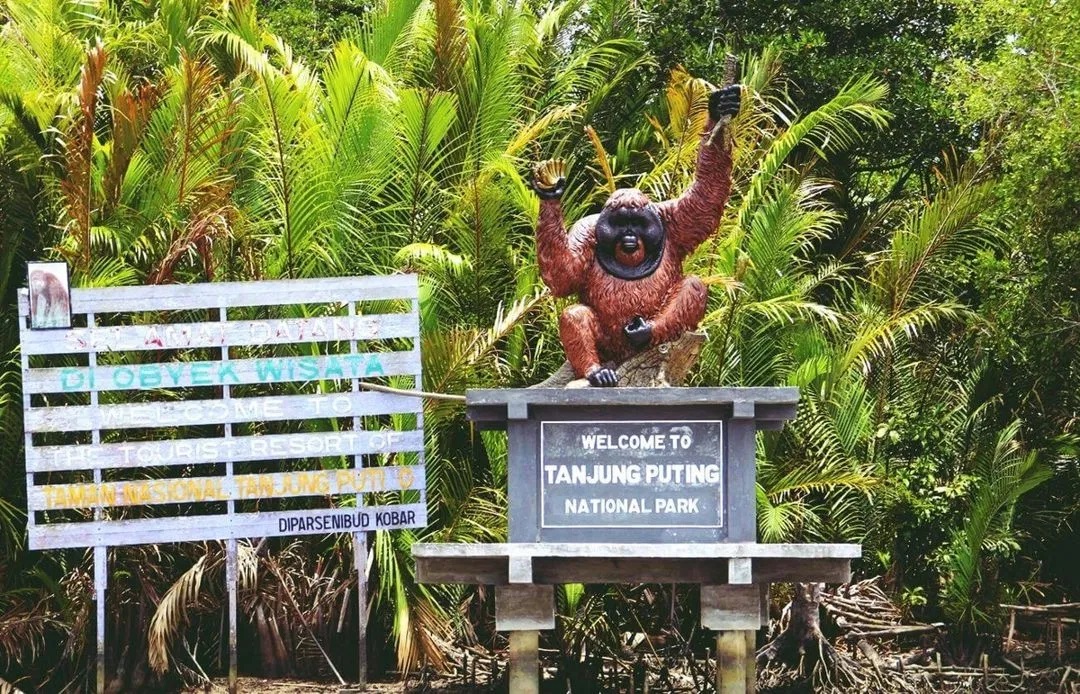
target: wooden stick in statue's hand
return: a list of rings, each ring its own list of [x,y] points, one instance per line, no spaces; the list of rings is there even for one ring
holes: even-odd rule
[[[726,130],[734,116],[738,114],[741,107],[742,86],[735,83],[735,79],[737,67],[737,58],[732,54],[727,54],[725,61],[725,69],[721,88],[709,95],[709,116],[715,123],[707,142],[707,146],[712,146],[717,137]]]

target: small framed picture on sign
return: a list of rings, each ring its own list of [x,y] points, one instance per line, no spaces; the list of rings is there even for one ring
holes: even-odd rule
[[[28,262],[28,275],[30,310],[30,329],[59,329],[71,327],[71,308],[68,265],[63,262]]]

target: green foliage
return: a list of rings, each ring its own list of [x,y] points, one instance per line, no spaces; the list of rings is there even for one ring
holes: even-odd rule
[[[718,6],[573,0],[557,3],[392,0],[380,4],[269,2],[258,17],[251,1],[167,0],[155,3],[6,0],[0,39],[0,294],[10,308],[25,258],[42,254],[67,258],[81,286],[409,272],[420,274],[424,390],[458,394],[473,386],[523,386],[546,377],[562,360],[556,325],[560,308],[537,278],[532,235],[538,205],[523,175],[533,160],[560,156],[569,162],[568,217],[592,212],[615,186],[636,185],[658,199],[677,195],[690,183],[709,92],[720,76],[721,45],[762,47],[742,60],[744,106],[729,133],[734,143],[734,193],[716,234],[687,263],[710,287],[706,345],[695,384],[799,386],[800,417],[784,432],[759,437],[758,524],[762,541],[858,540],[884,564],[910,610],[943,612],[971,633],[986,629],[1004,584],[1031,545],[1026,494],[1054,473],[1057,521],[1075,500],[1075,452],[1049,438],[1075,426],[1075,337],[1076,199],[1054,181],[1075,179],[1076,39],[1052,23],[1079,19],[1061,2],[1045,20],[1030,0],[956,4],[966,22],[954,37],[981,57],[952,65],[948,87],[971,123],[1001,122],[996,135],[970,161],[937,155],[950,129],[931,108],[937,93],[929,81],[954,7],[922,2],[889,6],[862,2]],[[400,670],[441,663],[446,638],[485,639],[492,629],[472,590],[419,585],[414,578],[410,547],[416,541],[481,542],[506,538],[506,439],[470,429],[458,404],[433,400],[425,404],[430,527],[373,535],[373,644]],[[212,633],[221,596],[201,589],[195,577],[219,568],[213,549],[155,549],[163,558],[152,578],[132,580],[146,552],[119,552],[117,592],[125,610],[171,596],[155,620],[159,657],[190,628]],[[69,666],[85,655],[85,556],[24,554],[20,493],[0,502],[0,536],[15,568],[3,580],[45,604],[24,646],[36,649],[57,614],[70,623]],[[568,657],[588,648],[619,650],[619,633],[662,629],[688,594],[653,588],[569,587],[560,592],[560,643]],[[272,547],[262,559],[282,585],[305,586],[312,605],[347,599],[306,574],[305,552],[343,564],[337,545]],[[17,361],[0,370],[0,480],[23,480]],[[292,608],[266,599],[267,586],[243,606],[265,633]],[[0,315],[0,347],[6,360],[17,343],[17,324],[7,308]],[[47,679],[59,652],[40,660],[45,689],[79,678],[66,669]],[[32,610],[12,591],[0,603],[20,616]]]
[[[987,322],[986,345],[1005,410],[1020,418],[1027,438],[1061,450],[1054,481],[1039,503],[1041,522],[1028,528],[1034,538],[1030,547],[1064,595],[1073,595],[1080,586],[1066,558],[1077,537],[1069,519],[1077,513],[1080,496],[1074,444],[1080,404],[1077,376],[1080,372],[1080,353],[1074,348],[1080,338],[1080,215],[1080,170],[1075,125],[1080,115],[1080,39],[1072,29],[1080,20],[1077,3],[1016,0],[973,2],[956,1],[958,20],[951,31],[957,44],[965,48],[941,75],[962,124],[987,135],[975,156],[998,174],[996,219],[1006,231],[1007,254],[984,255],[966,272],[980,299]]]
[[[826,102],[855,76],[870,75],[890,87],[883,106],[897,116],[892,131],[867,132],[860,142],[831,158],[823,167],[842,185],[836,194],[846,214],[845,233],[838,239],[841,243],[856,232],[864,219],[872,219],[883,203],[903,198],[927,183],[926,174],[942,150],[965,140],[933,78],[944,54],[952,48],[949,33],[956,12],[950,0],[909,0],[887,3],[870,0],[816,0],[794,3],[777,0],[738,0],[721,3],[698,3],[681,0],[666,0],[649,3],[655,18],[645,36],[663,72],[680,63],[694,73],[718,79],[725,51],[756,52],[772,46],[782,51],[789,94],[799,110],[810,111]]]
[[[1023,452],[1015,440],[1020,424],[1015,422],[1000,432],[992,449],[980,452],[973,471],[979,480],[964,525],[954,532],[950,548],[942,604],[945,614],[962,630],[978,627],[988,621],[983,611],[986,605],[997,606],[1001,596],[992,594],[998,583],[987,575],[983,555],[989,553],[1007,557],[1019,549],[1010,531],[1016,503],[1022,496],[1050,478],[1050,469],[1038,463],[1036,454]]]

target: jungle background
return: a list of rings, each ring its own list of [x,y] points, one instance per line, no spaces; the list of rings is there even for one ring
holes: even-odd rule
[[[950,662],[968,663],[999,648],[1005,604],[1048,604],[1080,596],[1075,560],[1080,391],[1080,4],[1050,0],[731,0],[725,3],[682,0],[265,0],[0,0],[0,677],[28,691],[80,691],[91,681],[93,648],[92,555],[84,551],[29,552],[25,540],[25,484],[15,291],[26,283],[25,260],[54,257],[69,262],[75,287],[416,272],[421,276],[424,388],[441,393],[536,384],[562,363],[555,322],[561,306],[538,280],[532,236],[538,205],[527,183],[532,162],[558,156],[569,162],[568,217],[594,212],[615,186],[638,186],[658,200],[676,195],[689,183],[708,93],[722,78],[725,54],[737,55],[745,105],[733,128],[734,192],[718,230],[688,263],[710,286],[706,347],[692,385],[798,385],[803,397],[795,423],[759,437],[758,514],[760,541],[861,541],[856,578],[880,575],[894,602],[911,618],[948,625],[943,651]],[[426,407],[430,526],[372,536],[371,674],[391,678],[444,666],[455,643],[499,649],[486,590],[417,585],[409,556],[412,542],[496,542],[505,538],[505,441],[470,429],[459,404],[431,400]],[[122,548],[110,551],[108,630],[123,647],[108,656],[120,690],[196,681],[223,668],[223,552],[215,543]],[[318,676],[326,667],[289,603],[294,597],[345,673],[355,647],[355,580],[347,536],[248,546],[258,568],[242,587],[241,671],[262,676]],[[558,629],[547,645],[565,660],[589,652],[620,653],[626,632],[696,634],[693,597],[669,586],[560,588]]]

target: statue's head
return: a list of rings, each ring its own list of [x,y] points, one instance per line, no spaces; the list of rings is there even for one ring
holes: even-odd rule
[[[638,189],[619,189],[610,195],[599,215],[596,225],[596,257],[601,266],[609,273],[622,279],[632,280],[647,277],[657,269],[663,256],[665,233],[663,224],[648,196]]]

